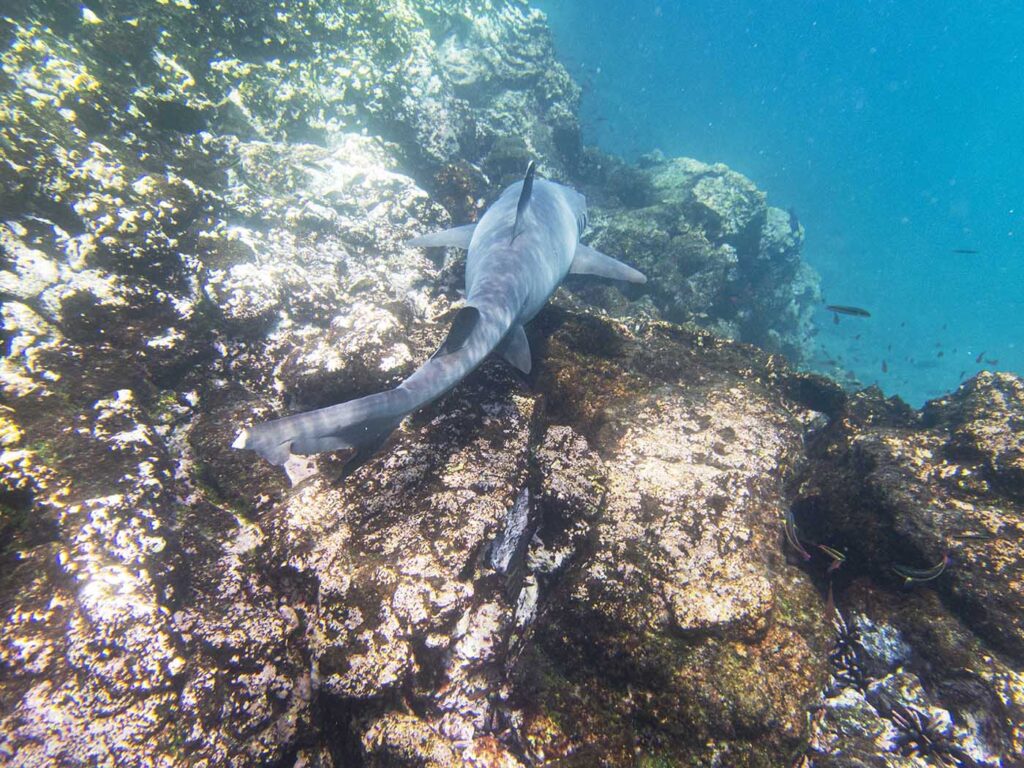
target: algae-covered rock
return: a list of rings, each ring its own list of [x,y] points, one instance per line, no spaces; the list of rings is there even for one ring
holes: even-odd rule
[[[992,652],[956,618],[945,611],[935,592],[925,590],[909,595],[879,589],[866,580],[859,580],[843,594],[836,622],[838,631],[833,683],[815,711],[807,754],[813,766],[920,765],[922,760],[961,766],[989,766],[1015,764],[1021,760],[1021,708],[1024,703],[1024,679],[1017,665]]]
[[[662,318],[674,321],[695,321],[728,336],[753,343],[799,362],[807,347],[812,328],[811,315],[820,298],[817,275],[800,259],[804,231],[793,215],[766,204],[766,196],[748,179],[720,164],[709,165],[687,158],[651,158],[643,167],[626,173],[619,162],[591,154],[588,181],[599,185],[588,243],[637,267],[649,277],[645,290]],[[588,286],[579,287],[584,297],[619,314],[635,314]],[[628,295],[637,298],[637,289],[626,289]]]
[[[1022,702],[1019,478],[1014,464],[1020,453],[1018,430],[1011,426],[1021,420],[1021,380],[1012,375],[981,373],[947,397],[930,402],[920,413],[871,389],[854,396],[809,443],[810,467],[794,510],[804,536],[847,552],[846,569],[872,577],[836,598],[846,617],[839,641],[844,650],[838,697],[826,698],[819,736],[812,740],[812,754],[825,756],[819,764],[833,766],[857,765],[840,756],[874,751],[910,756],[928,753],[927,739],[936,742],[934,753],[954,765],[1006,765],[1024,760],[1020,727]],[[920,694],[873,696],[870,689],[901,670],[912,675]],[[853,697],[864,717],[851,724],[852,709],[842,702]],[[875,727],[885,730],[884,738],[872,736],[856,747]]]
[[[634,338],[589,317],[566,317],[547,341],[549,357],[542,376],[552,419],[573,422],[603,460],[595,482],[601,490],[600,512],[590,525],[590,534],[542,609],[535,630],[539,641],[521,670],[531,697],[523,701],[529,723],[540,717],[562,724],[533,739],[538,754],[577,748],[603,756],[592,764],[617,765],[637,739],[645,752],[701,765],[716,755],[734,765],[775,765],[799,740],[804,725],[802,709],[824,683],[827,632],[822,616],[811,607],[818,599],[803,576],[783,565],[778,547],[779,523],[787,503],[786,484],[800,463],[799,403],[782,401],[771,388],[776,362],[743,356],[706,333],[652,325]]]
[[[834,540],[855,553],[858,564],[881,581],[910,588],[935,588],[958,608],[967,622],[996,646],[1020,656],[1024,651],[1021,531],[1020,430],[1014,427],[1024,416],[1021,379],[1009,374],[981,373],[945,398],[931,402],[919,415],[892,402],[886,403],[875,390],[854,397],[842,419],[835,420],[814,445],[815,470],[802,490],[801,512],[812,535],[827,528]],[[921,574],[907,580],[907,567]]]
[[[201,502],[182,508],[178,498],[190,491],[176,476],[174,463],[150,415],[154,403],[145,387],[115,390],[97,399],[94,393],[117,382],[119,373],[96,364],[75,370],[65,362],[59,367],[61,389],[40,387],[12,399],[19,437],[4,449],[5,475],[20,495],[25,523],[14,534],[18,550],[7,558],[2,603],[4,632],[0,650],[3,714],[0,724],[0,755],[24,766],[102,764],[115,754],[124,766],[182,762],[186,754],[221,765],[277,760],[308,724],[309,694],[296,691],[307,664],[266,616],[276,599],[261,587],[263,577],[217,563],[252,548],[237,541],[238,520]],[[233,653],[215,652],[217,612],[224,627],[249,646],[223,645]],[[207,536],[199,550],[189,542],[200,518]],[[192,610],[200,617],[191,623],[184,618]]]

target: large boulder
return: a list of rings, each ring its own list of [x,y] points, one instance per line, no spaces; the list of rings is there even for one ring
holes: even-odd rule
[[[785,564],[778,546],[779,525],[788,503],[787,488],[801,464],[801,420],[806,406],[781,394],[776,361],[724,342],[705,332],[652,324],[631,335],[587,316],[548,317],[554,328],[541,376],[549,417],[585,435],[595,458],[594,483],[600,495],[577,492],[571,516],[565,509],[564,492],[542,496],[539,541],[559,552],[566,525],[592,519],[540,614],[524,678],[531,686],[526,711],[538,755],[578,749],[600,764],[620,765],[635,748],[673,763],[704,764],[716,757],[734,765],[776,765],[797,744],[804,727],[803,711],[825,682],[829,630],[814,606],[819,598],[804,575]],[[550,496],[556,524],[543,517]]]
[[[1024,589],[1020,576],[1024,560],[1019,541],[1024,514],[1022,473],[1024,449],[1020,424],[1024,422],[1024,385],[1018,376],[983,372],[946,397],[930,402],[919,414],[871,389],[853,398],[845,412],[811,444],[815,469],[801,491],[799,513],[811,535],[826,535],[850,552],[856,568],[873,575],[879,582],[910,587],[934,587],[990,643],[1019,657],[1024,655]],[[928,572],[907,580],[905,569],[942,571],[927,581]]]
[[[793,508],[800,536],[846,553],[839,584],[851,576],[859,579],[836,595],[838,636],[833,683],[819,710],[810,744],[815,766],[909,765],[918,757],[931,756],[957,766],[1016,764],[1024,760],[1021,726],[1024,697],[1021,571],[1021,431],[1024,383],[1010,374],[983,373],[917,412],[873,389],[852,396],[808,443],[809,467]],[[902,755],[905,762],[891,762],[889,754]]]

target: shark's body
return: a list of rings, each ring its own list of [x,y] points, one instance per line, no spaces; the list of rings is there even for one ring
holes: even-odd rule
[[[340,404],[263,423],[243,430],[233,447],[255,450],[273,464],[284,464],[291,454],[310,454],[347,448],[354,451],[346,467],[347,473],[367,460],[406,416],[445,394],[479,365],[492,351],[500,350],[509,362],[526,373],[531,369],[531,356],[523,325],[534,317],[570,270],[641,283],[647,280],[641,273],[578,242],[588,219],[584,196],[558,183],[533,178],[533,163],[524,180],[508,187],[477,223],[415,238],[410,244],[427,247],[446,246],[468,248],[466,272],[466,304],[455,317],[448,337],[435,354],[397,388]]]

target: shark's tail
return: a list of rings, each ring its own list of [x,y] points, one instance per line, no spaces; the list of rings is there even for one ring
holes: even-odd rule
[[[373,455],[411,409],[408,394],[399,388],[371,395],[321,409],[293,415],[256,425],[242,430],[232,447],[255,450],[266,460],[276,465],[283,465],[291,454],[305,455],[348,448],[354,450],[346,463],[345,474],[350,473]]]

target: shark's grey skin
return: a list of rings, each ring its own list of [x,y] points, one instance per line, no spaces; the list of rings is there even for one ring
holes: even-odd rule
[[[522,325],[535,317],[568,272],[593,274],[639,283],[647,282],[641,273],[578,242],[587,221],[585,197],[570,188],[542,179],[533,180],[533,164],[524,180],[508,187],[477,223],[415,238],[409,244],[427,247],[448,246],[468,248],[466,272],[466,304],[455,317],[449,335],[437,352],[397,388],[321,409],[252,426],[240,433],[233,447],[254,450],[273,464],[284,464],[291,454],[310,454],[339,449],[352,449],[345,473],[367,461],[406,415],[441,397],[478,366],[492,351],[500,350],[508,361],[526,373],[531,369],[531,355]]]

